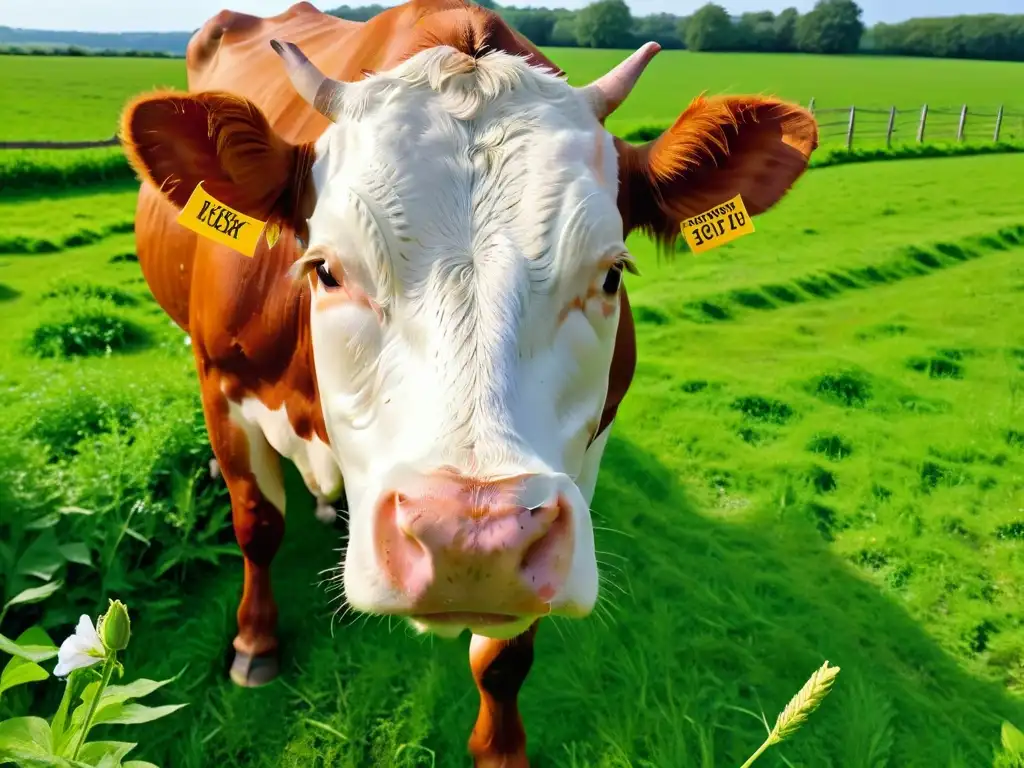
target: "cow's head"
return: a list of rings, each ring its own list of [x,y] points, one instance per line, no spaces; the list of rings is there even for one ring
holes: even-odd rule
[[[814,120],[803,110],[765,98],[697,99],[659,140],[638,148],[617,140],[603,128],[604,118],[623,100],[658,47],[650,43],[590,87],[578,88],[505,52],[475,58],[447,46],[424,50],[392,69],[349,84],[328,79],[293,45],[274,43],[298,92],[333,122],[314,147],[294,147],[277,136],[254,104],[222,93],[158,94],[135,102],[125,115],[123,132],[137,167],[180,207],[200,180],[212,196],[260,218],[285,204],[309,242],[288,276],[311,294],[310,326],[318,387],[330,441],[342,469],[351,515],[344,581],[347,600],[360,611],[406,615],[420,628],[444,634],[465,629],[496,637],[517,635],[541,614],[584,616],[591,611],[599,590],[589,506],[607,433],[600,431],[624,300],[622,274],[634,266],[624,239],[635,228],[672,240],[681,220],[740,194],[755,215],[775,203],[803,171],[817,138]],[[632,368],[632,325],[623,323],[627,352],[614,363]]]

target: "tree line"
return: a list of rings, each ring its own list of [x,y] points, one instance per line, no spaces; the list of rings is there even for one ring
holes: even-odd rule
[[[522,8],[497,4],[493,0],[478,0],[478,4],[493,9],[538,46],[630,48],[654,39],[665,48],[687,48],[697,51],[799,52],[845,54],[856,53],[1024,61],[1024,15],[993,14],[911,19],[897,24],[880,23],[866,29],[856,0],[819,0],[812,10],[803,14],[793,7],[776,14],[768,10],[732,16],[722,5],[708,3],[687,17],[666,13],[633,17],[625,0],[599,0],[578,11],[555,8]],[[119,56],[183,56],[191,33],[93,33],[18,29],[0,26],[0,54]],[[365,21],[387,9],[382,5],[342,6],[327,12],[350,20]]]
[[[47,56],[84,57],[115,57],[138,58],[183,58],[184,53],[177,54],[164,51],[106,48],[89,48],[73,45],[0,45],[0,55]]]
[[[980,15],[965,15],[943,18],[922,18],[891,25],[879,23],[870,29],[864,39],[864,49],[871,52],[895,55],[1024,61],[1024,15],[984,14]]]
[[[165,53],[169,55],[183,56],[192,32],[185,31],[173,32],[91,32],[14,28],[0,25],[0,45],[5,46],[5,52],[19,53],[27,49],[36,55],[58,53],[48,49],[62,49],[65,56],[69,50],[87,51],[88,55],[123,56],[128,51]],[[17,50],[8,51],[6,46]]]
[[[629,48],[653,39],[666,48],[714,51],[797,52],[836,54],[863,53],[1024,61],[1024,15],[993,14],[939,18],[918,18],[895,24],[879,23],[867,29],[862,20],[862,10],[854,0],[819,0],[811,11],[801,15],[795,7],[776,14],[770,11],[750,12],[734,17],[722,6],[711,1],[687,17],[665,13],[634,17],[624,0],[598,0],[578,11],[555,8],[523,8],[501,5],[491,0],[478,0],[479,5],[493,9],[537,46]],[[327,12],[346,19],[364,21],[385,10],[381,5],[353,7],[345,5]]]

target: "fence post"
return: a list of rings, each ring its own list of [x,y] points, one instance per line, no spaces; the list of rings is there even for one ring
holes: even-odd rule
[[[924,139],[926,122],[928,110],[928,106],[926,102],[923,106],[917,135],[917,142],[922,143]]]
[[[892,106],[890,110],[886,136],[886,147],[890,149],[896,114],[896,107]]]
[[[962,106],[957,133],[957,142],[963,142],[965,124],[967,113],[967,104],[962,105]]]
[[[1001,124],[1003,117],[1003,105],[1000,105],[997,112],[996,120],[993,138],[993,142],[998,142],[1000,133]]]
[[[855,113],[856,107],[852,105],[850,109],[848,128],[846,138],[846,148],[848,152],[851,149],[853,140],[855,123]]]
[[[815,103],[815,98],[812,96],[809,101],[808,106],[808,111],[812,113],[813,115]]]

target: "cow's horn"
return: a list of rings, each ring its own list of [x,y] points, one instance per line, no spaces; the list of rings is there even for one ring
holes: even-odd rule
[[[299,94],[319,112],[333,121],[336,117],[344,90],[344,83],[326,76],[308,59],[298,46],[292,43],[271,40],[270,44],[275,51],[284,61],[289,78]]]
[[[592,101],[596,115],[602,122],[617,109],[628,96],[646,67],[655,55],[662,49],[657,42],[648,42],[610,71],[589,85],[585,86],[582,90]]]

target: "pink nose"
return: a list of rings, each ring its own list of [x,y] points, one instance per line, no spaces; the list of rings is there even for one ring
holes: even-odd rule
[[[559,494],[552,477],[528,475],[497,481],[482,481],[453,474],[436,474],[414,478],[382,496],[376,511],[376,544],[378,561],[391,584],[404,595],[409,615],[440,620],[467,613],[506,616],[543,614],[566,580],[572,560],[572,513],[567,501]]]

